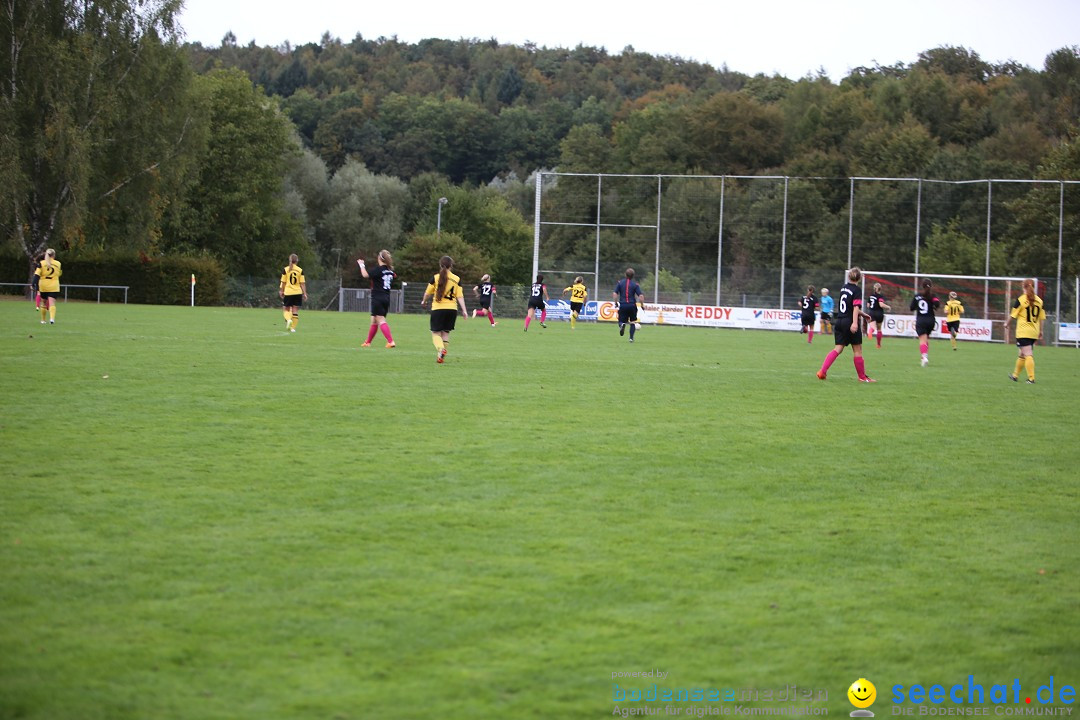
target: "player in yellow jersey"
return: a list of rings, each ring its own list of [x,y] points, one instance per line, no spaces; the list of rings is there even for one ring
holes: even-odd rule
[[[279,295],[282,299],[284,316],[287,330],[295,333],[298,322],[298,313],[303,301],[307,300],[306,281],[302,269],[297,264],[299,257],[295,254],[290,254],[289,265],[285,267],[280,279]]]
[[[565,287],[561,294],[564,295],[570,291],[571,319],[570,317],[571,329],[575,329],[578,317],[584,306],[588,294],[586,286],[584,285],[582,276],[576,276],[573,286]]]
[[[434,275],[432,282],[428,284],[421,302],[421,308],[425,305],[429,297],[432,298],[430,325],[433,343],[437,351],[436,362],[442,364],[448,351],[449,335],[455,328],[458,307],[466,320],[468,316],[459,277],[451,272],[453,261],[450,256],[443,256],[440,260],[440,272]]]
[[[1033,345],[1042,338],[1042,325],[1045,317],[1042,299],[1034,293],[1034,280],[1025,279],[1022,284],[1024,292],[1014,301],[1010,315],[1005,321],[1007,333],[1010,319],[1016,319],[1016,344],[1018,348],[1018,357],[1014,371],[1009,376],[1012,381],[1017,382],[1021,368],[1026,369],[1028,384],[1035,384],[1035,365],[1033,355]]]
[[[55,259],[55,250],[50,248],[46,252],[44,258],[40,262],[35,274],[38,278],[38,287],[42,300],[40,308],[41,324],[55,324],[56,308],[56,302],[59,295],[60,285],[59,280],[62,274],[61,263]]]
[[[955,291],[949,293],[949,299],[945,305],[947,327],[950,333],[952,349],[957,351],[957,335],[960,322],[960,317],[964,312],[964,308]]]

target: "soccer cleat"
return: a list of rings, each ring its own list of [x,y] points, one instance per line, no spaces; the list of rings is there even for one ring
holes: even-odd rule
[[[622,336],[625,334],[625,324],[620,324],[619,329],[619,335]]]
[[[497,325],[498,323],[497,321],[495,322],[490,323],[490,327],[493,327]]]
[[[820,380],[826,380],[826,374],[820,370],[816,372],[816,377]]]
[[[50,325],[55,324],[55,321],[51,319],[50,318],[49,323]]]
[[[928,364],[928,358],[924,355],[921,359],[921,366],[925,368]]]
[[[361,346],[362,347],[370,347],[372,343],[368,342],[364,342]]]
[[[543,322],[541,322],[539,323],[541,327],[546,329],[547,327],[545,323]]]
[[[396,343],[394,342],[388,342],[385,346],[386,349],[396,348]]]
[[[294,328],[290,328],[289,332],[295,333],[296,331],[296,329]]]
[[[1014,382],[1018,382],[1018,378],[1017,376],[1010,373],[1008,377]]]
[[[446,349],[440,349],[437,354],[437,363],[441,364],[445,362],[444,361],[446,353]]]
[[[874,379],[868,376],[857,379],[859,382],[868,383],[874,383],[878,382]]]
[[[1035,380],[1031,379],[1026,380],[1027,384],[1031,384],[1033,385],[1035,384]]]
[[[46,321],[42,320],[41,322],[40,320],[40,324],[46,324]]]
[[[634,341],[634,338],[630,338],[629,341],[631,343],[635,342]]]

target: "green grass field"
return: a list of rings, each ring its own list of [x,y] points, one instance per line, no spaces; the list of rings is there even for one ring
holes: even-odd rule
[[[824,383],[813,377],[831,343],[785,333],[646,327],[631,346],[609,325],[522,327],[520,318],[460,321],[446,364],[437,366],[424,315],[390,317],[398,349],[359,348],[367,316],[304,311],[297,334],[284,333],[278,310],[60,304],[57,326],[41,326],[28,302],[0,301],[0,449],[0,718],[107,720],[186,718],[599,718],[613,715],[613,686],[646,686],[650,679],[613,679],[612,673],[661,669],[670,687],[827,688],[829,715],[848,716],[847,686],[862,676],[878,685],[877,716],[886,716],[890,686],[967,681],[1080,684],[1080,351],[1038,347],[1038,385],[1008,382],[1016,350],[1000,345],[933,343],[930,367],[920,368],[914,340],[887,339],[882,350],[867,347],[867,368],[878,384],[859,384],[846,352]]]

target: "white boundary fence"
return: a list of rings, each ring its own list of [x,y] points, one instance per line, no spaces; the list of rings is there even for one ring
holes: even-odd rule
[[[63,299],[66,303],[68,299],[68,288],[91,289],[96,289],[97,293],[96,302],[101,303],[101,289],[107,289],[123,290],[123,303],[127,305],[129,286],[106,285],[61,284],[61,290],[63,293]],[[31,287],[29,283],[0,283],[0,286],[19,287],[29,290]]]

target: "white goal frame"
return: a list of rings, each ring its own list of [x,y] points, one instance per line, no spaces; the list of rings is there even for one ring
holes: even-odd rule
[[[989,281],[1002,281],[1006,283],[1006,304],[1002,311],[1007,319],[1011,310],[1012,294],[1011,287],[1013,282],[1020,284],[1031,278],[1008,276],[969,275],[958,275],[867,270],[862,270],[861,286],[864,298],[866,293],[866,276],[914,278],[913,291],[918,293],[919,289],[918,284],[920,279],[927,278],[934,280],[936,285],[937,279],[948,280],[967,280],[984,281],[983,318],[989,319],[990,308],[989,303]],[[1008,342],[1008,330],[1005,334],[1005,342]],[[1034,278],[1037,290],[1039,280]],[[848,280],[845,272],[845,280]]]

